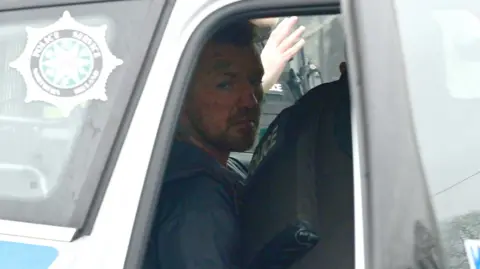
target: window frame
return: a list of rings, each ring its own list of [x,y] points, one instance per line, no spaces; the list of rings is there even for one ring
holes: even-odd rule
[[[180,113],[180,105],[187,91],[187,82],[191,79],[194,66],[198,59],[199,53],[198,48],[205,44],[210,33],[222,23],[231,20],[249,17],[276,17],[287,16],[291,14],[302,15],[314,15],[330,14],[338,11],[339,2],[330,0],[318,0],[314,2],[306,0],[267,0],[255,1],[245,0],[241,1],[229,0],[207,1],[203,5],[202,14],[193,18],[194,23],[190,24],[191,28],[187,29],[188,43],[182,44],[183,51],[170,88],[167,101],[162,116],[162,120],[157,127],[157,131],[155,142],[147,172],[132,233],[124,268],[138,268],[142,263],[154,215],[154,211],[159,197],[163,178],[163,174],[172,143],[174,134],[171,126],[174,126]]]
[[[349,77],[351,87],[352,111],[352,130],[354,163],[355,241],[356,268],[377,269],[395,267],[413,268],[424,267],[426,263],[434,261],[436,268],[444,268],[443,251],[439,242],[439,233],[419,154],[412,117],[399,32],[397,26],[394,0],[341,0],[345,24]],[[422,240],[427,237],[435,239],[424,247]]]

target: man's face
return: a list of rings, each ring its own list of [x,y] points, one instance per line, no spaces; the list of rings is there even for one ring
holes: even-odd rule
[[[259,56],[252,47],[241,47],[225,44],[219,44],[210,42],[205,47],[200,58],[183,111],[182,120],[187,121],[190,128],[201,141],[219,150],[230,151],[245,151],[253,145],[258,127],[260,114],[260,104],[264,95],[261,85],[263,69]]]

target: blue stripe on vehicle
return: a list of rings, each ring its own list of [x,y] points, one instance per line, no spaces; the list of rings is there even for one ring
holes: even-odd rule
[[[47,246],[36,245],[13,242],[4,241],[0,241],[0,268],[9,269],[48,269],[53,263],[58,256],[58,252],[55,248]]]

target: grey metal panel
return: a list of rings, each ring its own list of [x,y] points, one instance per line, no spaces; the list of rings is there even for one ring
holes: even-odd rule
[[[276,117],[279,114],[277,113],[273,114],[263,114],[261,120],[260,119],[260,124],[261,126],[264,125],[268,126]]]
[[[352,87],[352,98],[354,125],[354,138],[358,136],[354,151],[360,158],[356,160],[356,173],[355,184],[356,194],[361,194],[362,198],[356,200],[356,218],[360,214],[364,217],[356,219],[356,255],[356,268],[380,269],[389,268],[441,268],[442,255],[438,242],[438,231],[418,152],[412,120],[398,31],[396,25],[394,8],[391,0],[342,0],[347,37],[350,80]],[[438,267],[423,267],[418,264],[430,261],[439,263]]]
[[[267,115],[277,115],[284,109],[292,105],[294,103],[290,103],[284,102],[283,103],[277,102],[279,103],[268,104],[268,106],[263,106],[262,109],[262,116]]]
[[[291,102],[283,101],[285,102],[271,102],[265,103],[262,107],[262,113],[277,113],[277,114],[286,107],[287,107],[293,104],[294,103],[293,99]]]

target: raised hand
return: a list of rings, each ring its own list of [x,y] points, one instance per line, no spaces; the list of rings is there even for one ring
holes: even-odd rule
[[[272,32],[261,54],[261,58],[265,73],[262,83],[263,88],[266,93],[272,86],[278,82],[278,80],[288,61],[295,56],[304,45],[306,41],[301,37],[306,28],[301,26],[292,32],[294,25],[298,22],[298,17],[289,17],[278,24],[276,28]]]

